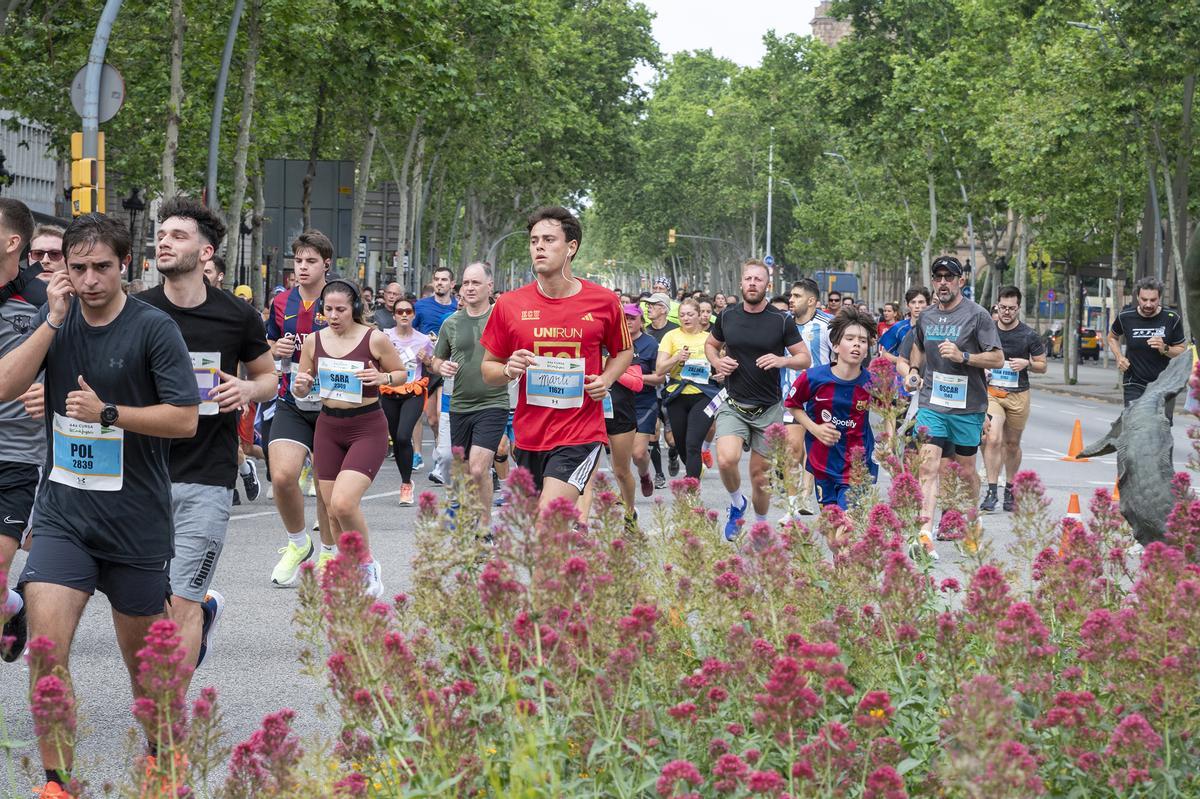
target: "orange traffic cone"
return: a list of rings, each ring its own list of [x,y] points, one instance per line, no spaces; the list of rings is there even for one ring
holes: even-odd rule
[[[1082,458],[1078,457],[1079,453],[1083,450],[1082,433],[1081,423],[1079,419],[1075,419],[1073,431],[1067,455],[1059,460],[1069,462],[1088,462],[1089,458]]]
[[[1064,519],[1079,519],[1082,517],[1079,498],[1078,494],[1072,493],[1069,500],[1068,509]],[[1070,544],[1066,525],[1063,525],[1060,541],[1059,556],[1065,556],[1070,548]]]

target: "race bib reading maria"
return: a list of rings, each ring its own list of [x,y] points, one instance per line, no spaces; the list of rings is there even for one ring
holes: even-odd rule
[[[218,403],[209,399],[211,391],[219,385],[220,355],[215,352],[194,352],[189,353],[201,400],[199,408],[199,414],[205,416],[217,415],[219,411]]]
[[[953,375],[934,371],[930,399],[931,404],[953,409],[965,409],[967,401],[967,376]]]
[[[583,407],[585,364],[583,359],[536,356],[534,365],[528,367],[525,374],[526,388],[526,399],[529,405],[553,408],[576,408]]]
[[[94,491],[120,491],[123,484],[123,430],[72,419],[55,413],[53,423],[53,465],[49,476],[50,480],[76,489]]]
[[[322,357],[318,359],[319,398],[352,403],[362,403],[362,380],[355,374],[363,370],[365,365],[362,361],[346,360]]]

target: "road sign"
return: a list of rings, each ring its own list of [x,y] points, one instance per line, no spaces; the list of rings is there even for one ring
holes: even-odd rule
[[[360,235],[358,242],[358,258],[359,262],[365,262],[367,258],[367,235]]]
[[[98,114],[98,122],[102,124],[112,119],[122,107],[125,97],[125,86],[122,74],[114,67],[105,62],[101,71]],[[75,74],[71,85],[70,96],[72,104],[77,113],[82,117],[84,112],[84,82],[87,69],[86,65]]]
[[[1055,290],[1051,289],[1047,291],[1047,301],[1054,302],[1056,297]]]
[[[772,267],[775,265],[775,260],[772,255],[768,255],[764,259],[765,266]]]

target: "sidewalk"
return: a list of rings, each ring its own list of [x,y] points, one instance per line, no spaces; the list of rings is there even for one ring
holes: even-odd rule
[[[1079,364],[1077,384],[1071,385],[1064,382],[1064,368],[1062,359],[1049,359],[1047,373],[1041,375],[1030,373],[1030,383],[1031,387],[1057,394],[1107,402],[1119,405],[1123,404],[1123,393],[1119,383],[1120,374],[1111,358],[1108,369],[1093,362]],[[1185,396],[1182,392],[1177,401],[1176,412],[1182,411]]]

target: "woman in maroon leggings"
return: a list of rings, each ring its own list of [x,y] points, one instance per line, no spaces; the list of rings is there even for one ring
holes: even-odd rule
[[[316,387],[323,403],[314,434],[313,461],[322,496],[330,515],[336,518],[342,530],[360,532],[369,550],[370,545],[361,501],[387,455],[388,427],[379,402],[379,387],[405,381],[405,366],[385,335],[365,322],[359,288],[346,280],[329,281],[322,293],[322,306],[329,326],[304,340],[299,371],[292,381],[293,393],[302,398]],[[379,564],[373,557],[363,568],[367,591],[375,597],[383,594]]]

